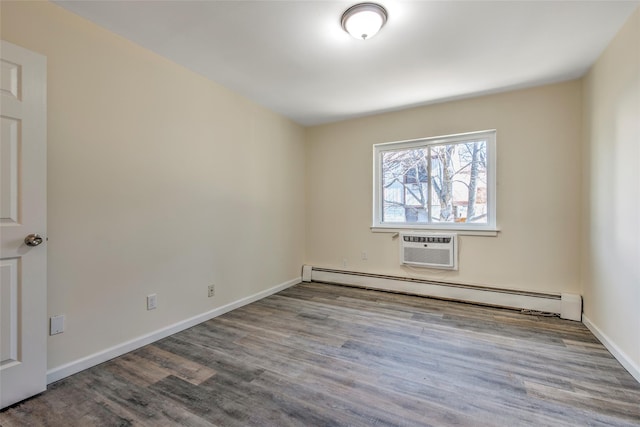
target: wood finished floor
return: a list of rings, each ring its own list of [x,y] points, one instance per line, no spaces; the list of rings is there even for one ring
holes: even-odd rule
[[[0,425],[6,426],[315,426],[640,426],[640,386],[581,323],[465,304],[323,284],[301,284],[53,384],[43,394],[0,412]]]

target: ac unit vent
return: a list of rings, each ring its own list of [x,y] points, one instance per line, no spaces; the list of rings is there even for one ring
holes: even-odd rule
[[[457,259],[457,234],[437,234],[431,233],[411,232],[411,233],[400,233],[401,243],[401,263],[404,264],[422,267],[454,270],[458,270]]]

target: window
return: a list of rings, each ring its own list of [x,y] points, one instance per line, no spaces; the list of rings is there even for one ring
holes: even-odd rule
[[[495,146],[496,130],[486,131],[374,145],[374,204],[373,227],[392,228],[466,230],[496,230],[495,207]]]

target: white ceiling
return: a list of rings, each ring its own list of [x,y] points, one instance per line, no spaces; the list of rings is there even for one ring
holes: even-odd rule
[[[632,1],[433,1],[378,0],[390,14],[386,26],[372,39],[365,41],[353,39],[340,28],[341,13],[357,1],[242,1],[54,1],[59,5],[139,44],[304,125],[312,125],[447,100],[566,80],[581,76],[599,56],[640,2]]]

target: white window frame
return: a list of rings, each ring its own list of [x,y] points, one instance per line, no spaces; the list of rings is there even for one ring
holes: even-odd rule
[[[403,141],[374,144],[373,149],[373,220],[372,231],[381,232],[389,232],[407,230],[462,231],[462,234],[479,234],[494,235],[498,230],[496,220],[496,130],[485,130],[481,131],[432,137]],[[431,145],[455,144],[480,139],[486,140],[487,156],[487,224],[467,223],[427,223],[382,222],[383,214],[382,188],[382,152],[419,148]]]

